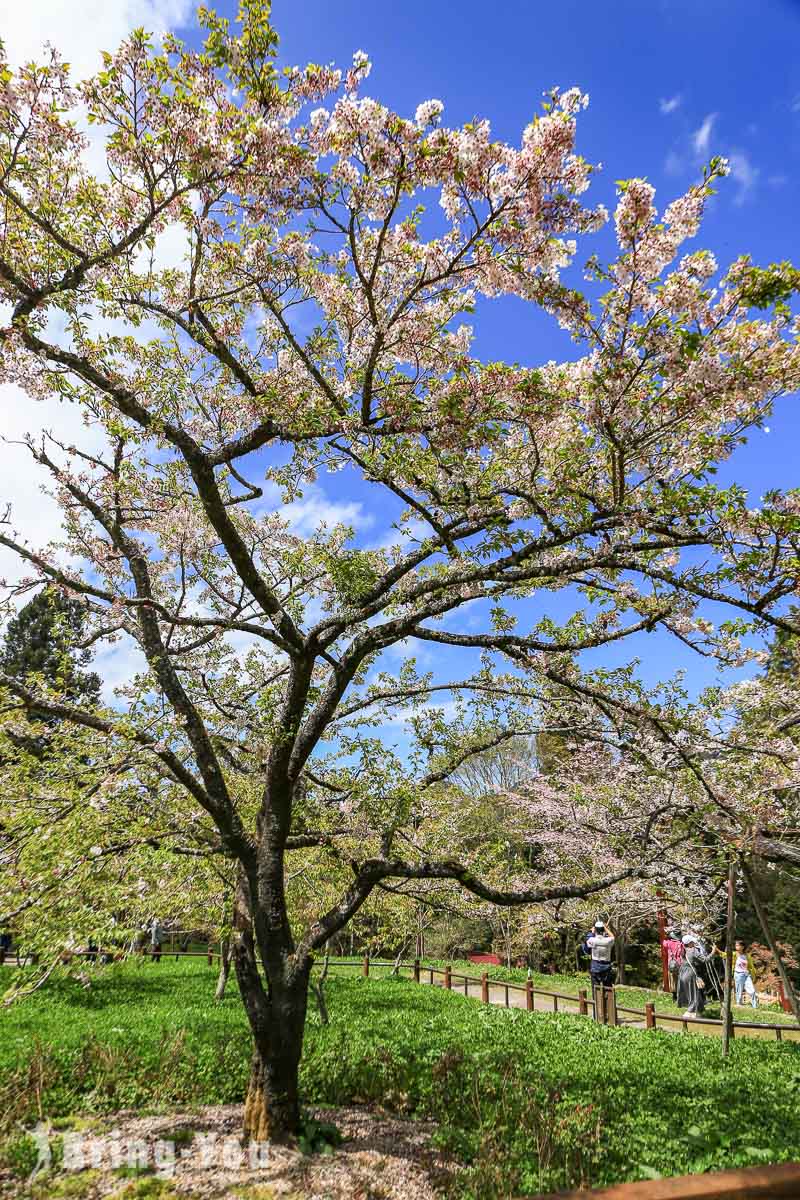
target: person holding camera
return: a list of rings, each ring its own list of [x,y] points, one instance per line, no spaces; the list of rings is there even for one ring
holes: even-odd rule
[[[598,919],[595,923],[592,930],[587,936],[585,945],[591,956],[590,967],[590,977],[593,986],[600,985],[607,987],[611,987],[613,983],[613,972],[612,955],[615,939],[615,935],[611,926]]]

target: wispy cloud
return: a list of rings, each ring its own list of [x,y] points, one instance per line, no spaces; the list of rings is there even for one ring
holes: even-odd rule
[[[738,190],[734,203],[743,204],[757,184],[760,174],[760,169],[753,164],[745,152],[736,150],[728,154],[728,158],[731,177],[738,186]]]
[[[700,126],[692,135],[692,145],[695,153],[701,156],[705,156],[709,153],[712,130],[717,117],[717,113],[712,113],[707,115]]]
[[[800,113],[800,93],[797,93],[794,97],[790,104],[790,110],[794,113]]]
[[[675,112],[681,104],[683,99],[681,94],[677,94],[669,98],[661,98],[659,104],[660,112],[664,115],[669,115]]]
[[[731,180],[735,188],[732,201],[738,206],[744,204],[759,185],[765,183],[772,188],[779,188],[787,182],[784,175],[770,175],[764,178],[762,170],[753,161],[748,151],[737,147],[726,146],[724,141],[715,131],[719,113],[709,113],[693,131],[677,140],[663,162],[665,175],[677,177],[696,172],[700,164],[709,158],[713,148],[728,160]]]
[[[312,536],[324,526],[330,530],[339,525],[349,526],[358,534],[370,528],[374,523],[374,517],[364,509],[360,502],[347,500],[341,501],[330,499],[319,487],[312,487],[307,489],[303,497],[280,507],[279,511],[281,516],[288,521],[293,532],[302,537]]]
[[[668,154],[665,161],[664,166],[665,173],[670,176],[680,176],[684,171],[686,165],[684,159],[675,150],[671,150]]]

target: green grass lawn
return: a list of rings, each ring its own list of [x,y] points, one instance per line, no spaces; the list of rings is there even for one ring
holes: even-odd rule
[[[796,1158],[800,1144],[800,1046],[741,1040],[733,1044],[730,1060],[723,1064],[717,1040],[605,1027],[578,1017],[539,1015],[493,1008],[402,980],[339,974],[327,983],[331,1023],[323,1028],[311,1006],[302,1076],[306,1100],[326,1104],[365,1103],[439,1121],[439,1140],[469,1166],[453,1186],[462,1197],[492,1198],[589,1183],[596,1184]],[[45,989],[3,1013],[0,1043],[0,1116],[8,1131],[45,1113],[51,1118],[112,1112],[122,1107],[149,1110],[242,1100],[247,1077],[249,1038],[235,983],[221,1006],[212,1002],[216,973],[201,960],[98,968],[88,991],[71,979],[51,980]]]

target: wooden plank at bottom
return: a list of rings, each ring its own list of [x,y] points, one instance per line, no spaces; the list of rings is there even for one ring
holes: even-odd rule
[[[600,1200],[766,1200],[773,1197],[800,1198],[800,1161],[772,1166],[759,1166],[706,1174],[682,1176],[656,1181],[651,1180],[617,1185],[604,1189],[553,1194],[534,1198],[534,1200],[589,1200],[593,1196]]]

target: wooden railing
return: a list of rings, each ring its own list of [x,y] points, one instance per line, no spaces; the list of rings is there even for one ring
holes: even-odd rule
[[[648,1029],[681,1030],[687,1034],[691,1028],[706,1026],[722,1029],[722,1019],[700,1017],[692,1018],[657,1011],[654,1003],[648,1002],[642,1010],[617,1004],[616,988],[595,987],[591,996],[588,989],[580,989],[575,993],[564,993],[536,986],[530,979],[523,983],[490,978],[487,972],[475,976],[453,971],[450,966],[435,967],[424,964],[417,960],[382,960],[364,956],[350,959],[329,959],[328,969],[359,969],[364,977],[369,977],[370,967],[390,968],[409,973],[414,981],[437,985],[439,979],[444,989],[462,992],[466,996],[479,991],[481,1001],[490,1003],[490,989],[499,989],[504,995],[504,1007],[523,1007],[528,1011],[535,1011],[536,996],[547,998],[552,1012],[567,1011],[574,1015],[589,1016],[601,1023],[617,1025],[625,1023],[620,1016],[632,1018]],[[774,1036],[778,1040],[800,1040],[800,1027],[790,1024],[733,1021],[734,1034]],[[184,951],[163,945],[159,958],[206,958],[209,966],[220,960],[220,952],[212,949],[210,942],[206,951]],[[524,994],[525,1004],[511,1006],[510,995],[515,992]],[[150,946],[146,945],[140,953],[145,957],[150,957]],[[74,952],[75,956],[86,957],[89,951]],[[10,967],[13,955],[9,955],[5,961]]]
[[[636,1009],[618,1004],[616,988],[595,987],[590,995],[588,989],[579,989],[577,994],[563,993],[534,985],[532,979],[522,983],[490,978],[487,972],[475,976],[453,971],[450,966],[436,967],[424,964],[419,960],[395,962],[372,960],[366,956],[359,959],[329,961],[329,969],[360,967],[363,976],[369,976],[370,966],[397,967],[410,973],[415,982],[423,982],[461,992],[466,996],[480,992],[480,998],[485,1004],[490,1002],[490,989],[499,990],[504,998],[504,1007],[511,1007],[510,994],[515,992],[525,995],[524,1005],[513,1005],[534,1012],[536,997],[546,997],[552,1012],[566,1011],[578,1015],[590,1016],[600,1023],[616,1025],[625,1023],[625,1017],[642,1023],[645,1029],[658,1029],[688,1033],[692,1028],[707,1027],[722,1029],[722,1019],[700,1017],[692,1018],[657,1011],[654,1003],[648,1002],[643,1009]],[[734,1035],[773,1037],[780,1042],[788,1032],[787,1040],[796,1041],[800,1039],[800,1027],[788,1024],[733,1021]]]
[[[537,1197],[533,1200],[578,1200],[588,1200],[592,1195],[598,1200],[767,1200],[774,1197],[800,1198],[800,1161],[769,1166],[750,1167],[707,1174],[676,1177],[662,1180],[622,1184],[590,1192],[584,1191]]]

